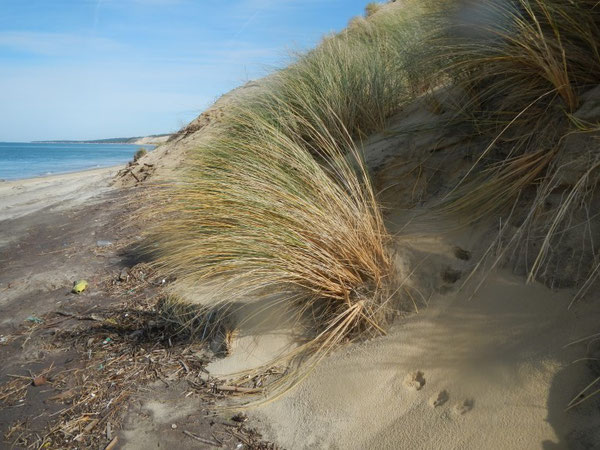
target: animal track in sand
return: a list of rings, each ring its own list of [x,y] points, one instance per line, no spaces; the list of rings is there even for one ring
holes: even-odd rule
[[[420,390],[425,384],[425,380],[423,371],[415,371],[408,374],[404,377],[403,383],[407,388],[416,390]]]
[[[464,401],[454,406],[454,410],[456,414],[463,415],[468,412],[472,410],[474,406],[474,400],[472,399],[465,399]]]
[[[453,252],[454,256],[458,259],[466,261],[470,260],[472,254],[468,251],[457,246],[453,248]]]
[[[435,408],[436,407],[441,406],[446,403],[449,399],[449,395],[448,391],[444,390],[442,390],[431,397],[429,401],[430,406]]]
[[[446,268],[442,273],[442,278],[445,283],[453,284],[457,282],[461,277],[462,276],[462,272],[460,270],[456,270],[451,268]]]

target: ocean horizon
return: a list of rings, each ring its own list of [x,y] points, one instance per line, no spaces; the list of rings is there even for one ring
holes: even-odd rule
[[[108,167],[127,163],[132,160],[135,153],[138,149],[143,148],[149,151],[153,149],[155,145],[117,144],[78,143],[40,143],[32,142],[28,143],[0,142],[0,180],[15,180],[76,172],[90,169]]]

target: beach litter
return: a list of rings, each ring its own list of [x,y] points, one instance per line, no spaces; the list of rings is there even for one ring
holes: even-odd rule
[[[72,292],[74,293],[79,294],[85,290],[86,290],[88,286],[88,282],[85,280],[79,280],[75,282],[74,283],[74,287],[73,285]]]
[[[32,380],[32,382],[33,386],[37,386],[36,387],[44,385],[47,383],[47,380],[45,376],[41,375],[40,375],[36,377]]]
[[[25,320],[29,322],[36,323],[34,324],[39,324],[43,323],[43,320],[35,316],[30,316],[25,319]]]

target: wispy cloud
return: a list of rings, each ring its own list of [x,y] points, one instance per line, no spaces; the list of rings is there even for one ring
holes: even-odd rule
[[[190,120],[219,96],[249,79],[258,78],[286,62],[288,48],[308,48],[325,32],[344,26],[349,17],[363,11],[365,0],[63,0],[45,1],[1,0],[0,24],[0,140],[107,137],[120,135],[154,133],[176,129],[181,121]]]

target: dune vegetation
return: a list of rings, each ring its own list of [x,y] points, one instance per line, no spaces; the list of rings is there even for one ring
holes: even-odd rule
[[[260,90],[233,103],[187,159],[187,166],[175,183],[158,196],[165,206],[165,217],[152,233],[152,250],[162,271],[176,276],[173,302],[194,303],[200,307],[192,319],[187,308],[180,325],[191,324],[204,337],[222,329],[238,303],[257,301],[278,293],[299,321],[310,318],[310,329],[303,344],[288,356],[319,359],[338,344],[353,338],[382,333],[402,299],[412,295],[393,262],[388,233],[360,147],[361,140],[386,128],[386,123],[401,108],[416,99],[449,90],[460,92],[449,127],[458,121],[469,124],[473,137],[485,140],[480,152],[473,155],[473,166],[457,183],[438,208],[472,222],[493,213],[508,215],[516,206],[526,211],[518,232],[510,241],[513,249],[527,233],[534,233],[541,244],[529,267],[530,279],[536,279],[549,258],[554,240],[583,208],[600,170],[597,148],[574,154],[566,144],[573,135],[597,132],[599,127],[576,115],[583,93],[600,83],[600,8],[591,0],[551,0],[449,1],[407,1],[367,6],[366,17],[354,19],[344,31],[325,37],[317,48],[296,56],[289,66],[260,81]],[[568,187],[560,181],[564,171],[585,162],[578,179]],[[589,288],[600,264],[597,260],[578,280],[583,289]],[[194,300],[196,286],[211,285],[210,293]],[[550,210],[546,204],[557,188],[563,189]]]
[[[514,0],[486,1],[479,2],[452,2],[438,23],[430,53],[451,87],[464,93],[461,104],[455,105],[456,113],[472,125],[474,136],[487,136],[486,146],[474,158],[474,165],[458,184],[446,205],[447,209],[473,222],[489,214],[509,209],[519,197],[527,211],[517,233],[511,239],[513,247],[532,235],[542,236],[540,245],[528,268],[530,281],[538,278],[550,262],[551,247],[575,222],[586,222],[587,218],[582,213],[591,202],[590,192],[599,178],[598,149],[576,143],[577,134],[590,135],[598,130],[597,124],[589,123],[577,112],[585,93],[600,83],[600,11],[597,2],[586,0],[564,2],[559,0]],[[582,270],[576,281],[586,283],[597,274],[597,265]],[[581,252],[594,261],[592,238]],[[577,179],[565,182],[575,172]]]

